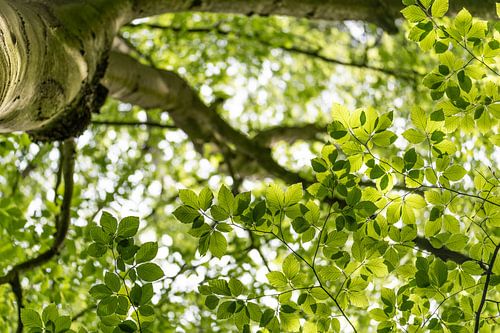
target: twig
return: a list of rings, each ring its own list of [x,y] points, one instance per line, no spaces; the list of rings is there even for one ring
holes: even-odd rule
[[[73,177],[75,161],[75,143],[73,137],[64,141],[63,146],[64,157],[63,164],[64,192],[63,201],[61,207],[61,211],[57,219],[56,228],[54,235],[54,241],[52,245],[49,249],[35,257],[15,265],[6,275],[0,277],[0,285],[2,284],[11,283],[19,273],[38,267],[49,261],[54,257],[58,255],[66,237],[70,223],[71,203],[73,192],[73,186],[74,184]]]
[[[23,293],[18,273],[16,273],[13,278],[9,283],[11,287],[12,291],[15,296],[17,304],[18,319],[18,323],[16,332],[18,333],[22,333],[23,331],[23,325],[21,317],[21,313],[23,306],[24,308],[23,301]]]
[[[143,122],[135,121],[123,121],[101,120],[92,120],[90,124],[97,125],[120,126],[125,126],[136,127],[143,126],[167,129],[178,129],[178,127],[174,125],[157,123],[158,122],[148,121]]]
[[[479,332],[480,320],[481,313],[485,304],[489,285],[491,277],[493,271],[493,267],[500,249],[500,245],[497,245],[493,253],[488,269],[486,273],[486,278],[480,303],[475,316],[475,322],[474,333],[478,333]]]

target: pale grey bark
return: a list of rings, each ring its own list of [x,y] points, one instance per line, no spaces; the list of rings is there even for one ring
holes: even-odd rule
[[[90,118],[89,112],[96,100],[97,91],[96,86],[106,67],[106,56],[116,32],[129,18],[131,5],[127,1],[119,0],[105,1],[101,0],[81,1],[38,1],[0,0],[0,132],[23,131],[36,131],[43,136],[47,134],[64,137],[64,133],[55,133],[80,124]],[[57,119],[64,124],[63,128],[55,129],[51,125]],[[67,118],[66,113],[71,113]]]
[[[400,0],[251,0],[85,0],[0,0],[0,132],[29,131],[40,139],[61,139],[80,132],[89,121],[91,112],[99,108],[105,96],[98,83],[106,67],[107,54],[113,39],[120,27],[134,18],[167,12],[198,11],[269,15],[286,15],[331,20],[361,20],[378,23],[392,30],[394,21],[402,7]],[[494,16],[495,0],[457,0],[451,2],[451,14],[466,5],[474,15],[488,18]],[[155,103],[155,96],[146,96],[152,100],[140,103]],[[198,100],[185,100],[182,104],[198,103]]]
[[[169,12],[194,11],[207,12],[230,13],[249,15],[282,15],[314,19],[333,20],[337,21],[344,20],[359,20],[378,24],[388,30],[395,31],[394,20],[401,17],[400,10],[404,8],[401,0],[135,0],[135,16],[144,17]],[[464,7],[468,8],[473,15],[490,19],[495,19],[495,0],[450,0],[450,14],[454,14]]]

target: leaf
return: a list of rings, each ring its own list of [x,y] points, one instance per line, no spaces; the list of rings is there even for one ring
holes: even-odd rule
[[[219,295],[231,296],[231,292],[227,281],[220,279],[216,279],[218,280],[213,280],[209,281],[209,285],[212,292]]]
[[[469,242],[469,237],[465,235],[461,234],[452,234],[449,239],[445,242],[447,248],[454,251],[458,251],[462,250],[466,247],[468,240]]]
[[[446,169],[443,173],[443,176],[452,181],[458,181],[462,179],[465,175],[466,171],[462,166],[458,165],[452,165]]]
[[[384,259],[382,257],[378,257],[378,258],[369,259],[365,266],[368,270],[372,272],[376,277],[386,277],[388,273],[388,271],[387,267],[384,263]]]
[[[138,266],[137,267],[137,273],[140,279],[144,281],[151,282],[155,281],[163,277],[164,276],[164,272],[163,271],[157,264],[153,263],[145,263]]]
[[[115,296],[108,296],[100,301],[97,306],[97,314],[100,316],[108,316],[112,314],[116,311],[118,303],[118,298]]]
[[[41,328],[43,325],[39,313],[34,310],[25,308],[21,308],[21,319],[23,323],[26,328]]]
[[[133,237],[137,232],[139,227],[139,218],[134,216],[129,216],[121,220],[118,226],[117,236],[119,236],[125,238]]]
[[[416,129],[409,129],[405,131],[402,133],[403,137],[411,143],[416,144],[423,142],[426,138],[426,135],[424,134],[420,131]]]
[[[213,295],[208,295],[205,300],[205,304],[209,309],[214,310],[217,306],[219,302],[219,298]]]
[[[283,262],[282,267],[284,274],[290,281],[292,279],[299,273],[300,269],[300,264],[295,255],[291,254],[287,256]]]
[[[435,0],[431,8],[431,12],[432,16],[438,18],[442,17],[447,13],[449,5],[448,0]]]
[[[155,258],[157,254],[158,250],[158,246],[157,242],[147,242],[142,245],[141,246],[137,252],[135,258],[136,263],[138,264],[144,262],[149,261]]]
[[[117,223],[118,225],[116,218],[108,212],[107,211],[103,211],[100,220],[100,224],[104,231],[110,235],[114,235],[117,229]]]
[[[267,272],[266,276],[269,282],[274,288],[279,289],[286,288],[288,284],[288,282],[284,274],[278,271],[273,271],[268,273]]]
[[[200,216],[200,215],[197,210],[189,206],[184,205],[179,207],[173,212],[173,215],[182,223],[189,224],[193,223],[196,218]]]
[[[212,254],[213,255],[218,258],[220,258],[226,253],[227,247],[227,241],[223,234],[219,232],[215,231],[210,237],[209,244],[209,249]]]
[[[392,132],[388,130],[382,132],[374,134],[372,138],[372,142],[378,146],[382,147],[386,147],[389,146],[397,140],[397,135]]]
[[[226,319],[231,318],[236,310],[236,302],[232,301],[227,301],[220,304],[217,311],[217,319]]]
[[[104,281],[107,287],[114,292],[119,292],[119,291],[121,288],[121,279],[115,273],[111,272],[106,272]]]
[[[301,216],[298,217],[292,221],[292,226],[295,232],[300,233],[298,234],[303,233],[309,229],[310,228],[310,224]]]
[[[325,162],[322,158],[315,158],[311,160],[311,165],[314,171],[318,173],[324,172],[328,170],[327,166]]]
[[[224,185],[222,185],[219,191],[218,196],[218,205],[231,216],[233,212],[234,198],[234,197],[232,193],[228,187]]]
[[[56,319],[54,323],[55,325],[55,332],[58,333],[66,332],[70,329],[72,321],[71,320],[70,316],[61,316],[57,318]]]
[[[243,284],[243,283],[236,279],[232,278],[231,278],[228,284],[230,290],[232,295],[233,296],[237,297],[238,296],[243,292],[245,288]]]
[[[90,227],[90,233],[92,240],[98,244],[105,245],[109,243],[110,239],[110,238],[109,234],[104,232],[102,228],[94,225]]]
[[[446,265],[441,259],[437,258],[436,258],[430,267],[430,276],[434,283],[439,287],[441,286],[447,281],[448,277],[448,269]]]
[[[179,196],[181,200],[185,205],[198,209],[200,208],[198,197],[194,191],[187,189],[180,189],[179,192]]]
[[[293,205],[297,203],[302,199],[303,193],[303,188],[301,183],[297,183],[290,186],[286,189],[285,193],[284,202],[284,206],[287,207]]]
[[[462,36],[466,36],[472,24],[472,17],[470,13],[467,9],[463,8],[457,15],[454,20],[454,25],[455,27],[459,32]]]
[[[212,191],[208,188],[206,187],[201,190],[201,191],[198,198],[200,207],[203,211],[205,211],[212,205],[213,199],[214,197]]]
[[[99,285],[94,285],[89,291],[90,295],[97,299],[102,299],[109,296],[113,293],[111,289],[107,286],[103,284],[97,284]]]
[[[414,107],[411,111],[410,116],[412,121],[416,128],[424,132],[426,131],[427,123],[427,117],[425,113],[422,109],[418,107]]]
[[[401,12],[406,19],[410,22],[419,22],[427,18],[425,14],[421,8],[415,5],[411,5],[401,10]]]
[[[275,210],[279,210],[283,208],[284,207],[284,203],[285,197],[283,192],[280,187],[276,184],[271,184],[266,190],[266,196],[267,202],[269,207],[274,209]]]

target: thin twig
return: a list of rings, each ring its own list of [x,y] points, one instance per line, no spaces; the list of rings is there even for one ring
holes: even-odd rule
[[[475,322],[474,333],[478,333],[479,332],[480,320],[481,313],[486,302],[486,299],[489,285],[492,273],[493,273],[493,267],[495,263],[498,253],[500,249],[500,245],[497,245],[493,253],[488,269],[486,273],[486,277],[482,295],[480,303],[476,312],[475,318]]]

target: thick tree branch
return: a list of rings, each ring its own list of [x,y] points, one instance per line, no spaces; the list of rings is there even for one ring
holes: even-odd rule
[[[49,261],[54,257],[58,255],[66,237],[70,225],[71,203],[73,192],[73,176],[75,161],[75,143],[73,137],[64,141],[63,146],[63,151],[64,157],[62,166],[63,170],[64,186],[64,194],[60,213],[56,219],[56,230],[54,234],[54,240],[52,245],[49,249],[35,257],[15,265],[6,275],[0,277],[0,284],[12,283],[19,273],[39,267]]]
[[[164,124],[152,121],[138,122],[140,121],[124,121],[102,120],[93,120],[92,119],[91,124],[96,125],[115,126],[122,127],[120,126],[133,127],[137,127],[144,126],[156,128],[169,129],[178,129],[178,127],[174,125]]]
[[[283,168],[272,157],[271,150],[261,143],[248,137],[230,126],[214,109],[207,106],[201,101],[195,91],[177,74],[144,65],[128,55],[112,52],[111,57],[111,64],[104,78],[104,82],[114,97],[123,101],[138,105],[144,108],[161,108],[167,110],[178,127],[184,131],[195,144],[214,143],[218,145],[224,144],[229,147],[248,164],[248,161],[256,161],[260,169],[290,184],[301,182],[307,186],[311,182],[299,175]],[[418,247],[444,260],[450,260],[460,263],[471,260],[477,261],[460,253],[444,248],[435,248],[429,241],[424,238],[417,237],[414,241]],[[127,72],[121,69],[127,67]],[[336,199],[342,204],[342,200]]]
[[[193,89],[188,85],[186,81],[175,73],[154,68],[141,64],[136,60],[128,55],[112,51],[110,55],[110,65],[103,81],[113,97],[146,108],[160,108],[168,111],[176,126],[184,131],[197,147],[209,142],[225,145],[229,144],[235,148],[242,154],[254,160],[272,175],[289,183],[308,182],[303,178],[279,165],[272,157],[270,149],[252,140],[242,133],[236,130],[220,117],[216,110],[204,104]],[[122,70],[127,67],[127,71]]]
[[[314,19],[319,19],[335,21],[344,20],[359,20],[374,23],[391,32],[397,31],[394,20],[401,17],[400,11],[403,7],[401,0],[380,0],[376,1],[370,0],[326,0],[322,1],[314,0],[283,0],[279,1],[273,0],[192,0],[134,0],[134,7],[135,17],[145,17],[170,12],[200,11],[205,12],[228,13],[265,16],[274,15],[282,15]],[[450,2],[450,13],[454,14],[464,7],[468,8],[473,15],[489,19],[495,19],[495,0],[455,0]]]
[[[239,31],[227,30],[222,29],[219,24],[210,27],[190,28],[186,29],[166,26],[150,23],[141,23],[131,25],[129,26],[150,29],[154,29],[167,30],[179,32],[206,33],[214,33],[220,36],[233,36],[238,40],[256,41],[270,48],[277,48],[292,53],[302,55],[331,64],[370,70],[406,80],[413,81],[424,75],[414,70],[402,69],[394,69],[379,67],[371,65],[366,62],[355,62],[336,59],[323,54],[322,49],[312,49],[302,48],[295,46],[279,45],[260,35],[250,36]]]
[[[265,129],[257,133],[253,138],[253,140],[264,146],[271,146],[279,141],[284,141],[288,143],[293,143],[299,140],[310,141],[319,140],[321,135],[327,132],[326,126],[320,126],[316,124],[304,124],[306,125],[288,126],[278,126]]]

